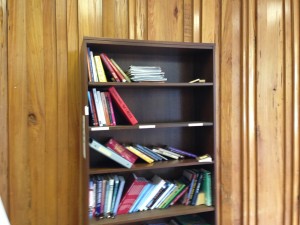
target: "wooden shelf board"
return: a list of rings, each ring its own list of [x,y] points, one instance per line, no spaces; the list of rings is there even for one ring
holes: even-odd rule
[[[153,87],[151,88],[156,87],[198,87],[213,86],[213,83],[211,82],[199,83],[172,83],[164,82],[166,83],[152,82],[134,82],[130,83],[112,82],[89,82],[89,84],[87,84],[91,87],[108,87],[112,86],[119,87]]]
[[[175,216],[190,214],[207,212],[214,211],[214,207],[210,207],[202,205],[200,206],[191,206],[177,205],[171,207],[167,209],[157,209],[140,212],[130,214],[120,215],[119,215],[115,218],[103,219],[97,220],[94,218],[90,219],[89,224],[92,225],[96,225],[123,224],[127,224],[144,221],[162,218],[174,217]]]

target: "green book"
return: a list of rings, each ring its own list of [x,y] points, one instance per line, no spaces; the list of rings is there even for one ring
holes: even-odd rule
[[[203,169],[200,170],[203,172],[204,176],[203,183],[202,187],[205,194],[205,204],[208,206],[212,206],[212,198],[211,181],[211,172],[207,170]]]
[[[182,183],[180,183],[176,181],[175,182],[175,183],[177,186],[175,190],[160,204],[159,208],[167,208],[175,197],[183,190],[186,185]]]

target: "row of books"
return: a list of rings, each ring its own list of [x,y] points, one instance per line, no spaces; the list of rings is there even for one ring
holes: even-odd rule
[[[87,48],[87,58],[88,72],[88,76],[89,82],[106,82],[110,81],[119,82],[131,82],[130,78],[129,78],[119,66],[113,59],[108,57],[105,53],[95,54],[94,53],[90,48]]]
[[[169,146],[160,147],[156,146],[152,147],[149,147],[139,144],[123,145],[111,137],[104,145],[100,143],[94,139],[90,138],[89,146],[94,150],[111,159],[121,165],[127,168],[131,168],[138,158],[148,163],[152,163],[154,162],[173,159],[177,160],[178,159],[182,159],[186,157],[197,158],[195,154]]]
[[[95,54],[88,46],[87,50],[87,54],[88,76],[89,82],[106,82],[110,81],[117,82],[141,82],[145,81],[156,82],[163,82],[167,80],[164,76],[165,73],[162,71],[160,67],[152,66],[137,66],[131,65],[126,72],[118,65],[114,59],[108,57],[106,53]]]
[[[130,124],[134,125],[138,123],[137,119],[135,117],[124,101],[120,96],[115,87],[109,87],[107,91],[100,91],[95,88],[88,91],[88,100],[90,112],[91,126],[115,126],[116,124],[115,111],[113,105],[116,105],[117,105],[120,110],[130,123]],[[113,103],[114,100],[114,104]]]
[[[197,214],[188,214],[190,215],[185,215],[177,216],[173,218],[169,219],[161,219],[150,221],[145,222],[144,225],[211,225],[205,221],[205,220],[201,215]]]
[[[170,180],[164,179],[157,175],[155,175],[149,180],[144,177],[132,173],[126,179],[123,176],[110,174],[106,175],[95,175],[90,177],[89,208],[89,213],[90,217],[105,218],[113,218],[117,215],[157,209],[164,209],[172,206],[176,204],[190,205],[194,206],[204,204],[208,206],[212,206],[211,197],[211,175],[210,171],[203,169],[185,169],[181,177],[175,180]],[[202,199],[204,194],[204,202]]]

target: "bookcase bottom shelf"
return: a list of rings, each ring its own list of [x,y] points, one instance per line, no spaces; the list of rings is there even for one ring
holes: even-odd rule
[[[192,214],[208,212],[214,211],[214,207],[210,207],[202,205],[200,206],[190,206],[178,205],[176,206],[171,207],[168,209],[160,209],[162,210],[157,209],[148,211],[133,213],[132,214],[120,215],[113,219],[105,219],[97,220],[94,218],[90,219],[89,224],[90,225],[95,225],[124,224],[128,224],[133,223],[150,220],[159,219],[177,216],[180,215]]]

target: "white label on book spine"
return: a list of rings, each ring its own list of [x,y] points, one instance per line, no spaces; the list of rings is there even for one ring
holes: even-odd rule
[[[203,126],[203,123],[192,123],[188,124],[189,127],[198,126]]]
[[[154,128],[157,126],[153,125],[139,125],[139,129],[147,129]]]
[[[96,131],[109,130],[109,127],[93,127],[92,126],[91,131]]]
[[[89,107],[87,106],[85,106],[85,115],[89,115]]]

